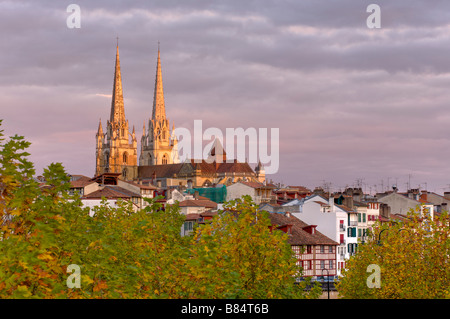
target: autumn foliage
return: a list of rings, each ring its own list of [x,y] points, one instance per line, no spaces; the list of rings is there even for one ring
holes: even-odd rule
[[[387,224],[376,224],[368,242],[359,245],[358,253],[349,259],[347,263],[347,268],[343,273],[343,277],[337,287],[340,296],[346,298],[424,299],[437,298],[450,298],[450,229],[448,212],[431,216],[425,211],[420,214],[420,206],[415,210],[410,211],[406,221]],[[367,272],[369,265],[376,265],[380,268],[379,280],[380,284],[378,288],[370,284],[372,271]]]
[[[45,186],[39,185],[33,178],[35,171],[26,151],[29,144],[23,137],[13,136],[5,143],[0,132],[0,291],[0,298],[308,298],[317,297],[317,290],[306,293],[303,285],[295,285],[295,277],[301,274],[285,235],[280,231],[270,232],[267,213],[259,212],[248,197],[231,203],[210,223],[197,227],[192,236],[181,237],[181,230],[184,220],[176,204],[163,210],[156,201],[151,200],[145,209],[134,212],[128,202],[119,202],[119,208],[109,207],[105,199],[93,212],[93,217],[89,216],[89,209],[83,206],[79,197],[68,195],[69,184],[67,174],[60,163],[52,164],[44,170]],[[80,288],[67,286],[73,273],[67,271],[70,264],[80,267]]]

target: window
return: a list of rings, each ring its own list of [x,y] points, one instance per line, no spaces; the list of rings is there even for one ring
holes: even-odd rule
[[[126,151],[124,154],[123,152],[123,163],[126,164],[127,164],[128,153],[127,155]]]
[[[333,269],[333,260],[329,260],[329,269]]]
[[[340,244],[343,244],[344,242],[344,234],[340,234]]]
[[[152,158],[151,154],[148,154],[148,165],[152,165]]]
[[[322,253],[322,255],[325,251],[325,246],[321,245],[320,248],[320,253]]]
[[[307,254],[311,254],[312,250],[311,245],[307,245],[307,249],[306,250]]]
[[[363,222],[366,222],[366,214],[364,213],[362,214],[363,220]]]
[[[333,253],[333,246],[329,246],[329,253]]]
[[[320,260],[320,269],[325,269],[325,260]]]
[[[165,153],[162,159],[162,164],[168,164],[168,160],[166,155]]]
[[[191,231],[193,228],[193,222],[189,221],[184,223],[185,227],[185,231]]]

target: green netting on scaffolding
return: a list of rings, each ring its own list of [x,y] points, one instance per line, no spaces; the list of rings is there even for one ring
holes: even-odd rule
[[[227,193],[227,190],[225,185],[215,187],[195,188],[185,190],[190,194],[194,194],[197,190],[200,196],[203,196],[217,203],[221,203],[225,202]]]

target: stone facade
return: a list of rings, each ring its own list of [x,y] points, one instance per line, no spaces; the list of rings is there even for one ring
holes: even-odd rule
[[[110,117],[106,124],[105,134],[100,120],[96,137],[96,165],[95,176],[107,173],[121,173],[120,179],[131,181],[146,181],[164,188],[175,186],[184,186],[199,187],[220,184],[229,185],[238,181],[244,180],[252,182],[265,182],[265,168],[259,163],[255,171],[246,163],[240,163],[233,159],[227,159],[226,154],[220,142],[214,144],[207,160],[199,159],[193,159],[180,163],[178,152],[178,142],[174,132],[174,125],[170,128],[170,120],[166,117],[160,51],[158,50],[152,114],[151,118],[144,124],[140,148],[139,165],[137,161],[137,141],[134,126],[131,135],[129,131],[129,125],[125,115],[119,55],[119,47],[117,47],[115,70],[112,97]]]
[[[119,55],[119,48],[117,45],[115,68],[110,117],[106,124],[106,134],[103,131],[101,119],[96,136],[96,166],[95,177],[105,173],[121,173],[124,180],[134,180],[137,176],[137,141],[134,128],[131,134],[129,131],[129,125],[125,115]]]
[[[152,117],[148,122],[148,132],[144,122],[143,135],[141,139],[141,154],[139,160],[139,166],[152,165],[174,164],[179,163],[179,160],[177,148],[177,139],[174,133],[174,125],[170,133],[170,124],[169,119],[166,118],[163,86],[161,65],[160,52],[158,49],[157,69],[155,82],[153,106]]]

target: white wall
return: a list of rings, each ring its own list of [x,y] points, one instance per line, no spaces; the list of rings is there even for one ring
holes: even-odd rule
[[[256,194],[255,189],[251,187],[241,183],[238,182],[227,187],[227,192],[226,201],[239,198],[245,195],[250,195],[255,202],[256,198]],[[260,203],[255,203],[258,204]]]

